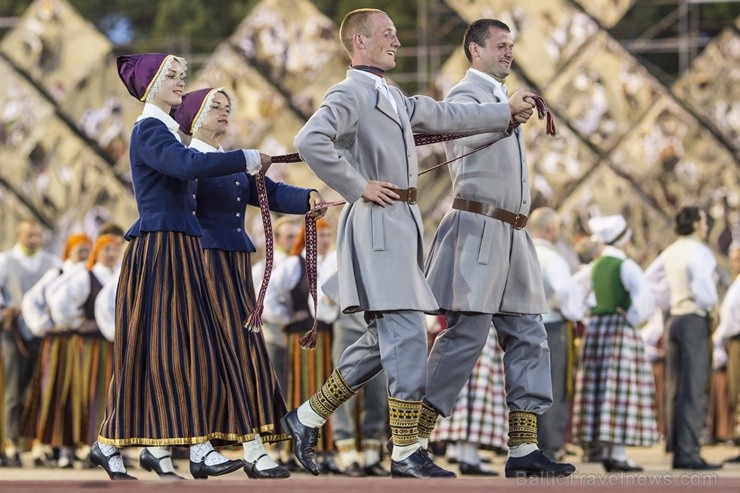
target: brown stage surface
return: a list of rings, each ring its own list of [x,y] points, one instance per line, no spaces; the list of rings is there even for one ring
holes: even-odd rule
[[[670,456],[663,453],[660,447],[647,449],[629,449],[631,458],[646,468],[642,474],[605,474],[601,465],[596,463],[581,463],[579,454],[568,458],[577,465],[577,473],[569,478],[553,479],[525,478],[518,479],[461,477],[450,480],[392,480],[388,478],[349,478],[327,475],[316,477],[303,473],[295,473],[287,480],[249,480],[242,471],[204,481],[187,481],[171,482],[159,481],[154,473],[149,473],[137,468],[130,468],[129,472],[141,481],[111,482],[101,469],[54,469],[27,467],[18,469],[0,468],[0,492],[61,493],[87,491],[138,491],[168,493],[173,492],[183,493],[200,491],[231,492],[238,491],[282,493],[287,492],[323,493],[328,492],[348,493],[361,492],[417,492],[424,493],[496,491],[558,491],[570,493],[590,492],[626,492],[640,490],[655,492],[705,491],[740,493],[740,464],[726,464],[722,470],[710,473],[698,473],[691,471],[673,471],[670,467]],[[739,453],[736,447],[718,445],[703,447],[703,456],[710,461],[720,462]],[[504,457],[491,457],[493,470],[503,473]],[[179,460],[177,472],[187,477],[187,461]],[[236,449],[225,454],[236,458],[240,454]],[[26,453],[23,458],[25,465],[33,462]],[[455,466],[445,465],[455,471]]]

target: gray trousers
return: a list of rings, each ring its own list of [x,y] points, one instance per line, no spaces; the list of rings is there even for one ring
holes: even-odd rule
[[[567,373],[567,357],[569,349],[566,330],[567,322],[560,322],[544,323],[547,334],[547,340],[550,351],[550,369],[552,385],[553,405],[538,417],[538,447],[548,452],[555,452],[563,448],[565,441],[565,432],[569,425],[568,417],[571,400],[566,398],[567,387],[566,382],[570,377]]]
[[[263,322],[262,330],[268,354],[280,385],[281,390],[284,396],[287,388],[287,338],[285,334],[282,330],[282,326],[267,322]]]
[[[708,395],[711,372],[711,363],[708,320],[704,317],[692,314],[672,317],[669,323],[665,358],[666,362],[666,429],[674,455],[673,462],[695,461],[700,457],[700,435],[706,424]]]
[[[362,390],[362,407],[360,415],[362,439],[380,439],[384,430],[387,407],[387,382],[385,376],[382,372],[369,381]],[[338,367],[341,357],[345,350],[362,337],[366,329],[364,322],[361,315],[355,314],[351,315],[343,315],[335,324],[332,352],[334,366]],[[354,412],[358,399],[356,395],[340,406],[331,417],[334,440],[342,440],[355,438],[357,433],[354,416]]]
[[[30,341],[25,341],[28,357],[22,354],[16,342],[14,332],[2,332],[2,351],[4,370],[4,421],[6,440],[17,443],[19,436],[19,426],[24,403],[24,396],[31,382],[40,350],[41,339],[35,338]]]
[[[379,312],[369,321],[367,331],[353,344],[344,351],[336,367],[342,377],[352,390],[356,391],[363,387],[383,369],[386,373],[388,384],[388,395],[399,400],[420,401],[424,394],[426,379],[426,357],[427,351],[426,332],[422,312],[412,311]]]
[[[541,414],[552,405],[552,397],[549,355],[546,332],[540,315],[499,315],[451,312],[446,313],[448,328],[437,337],[428,359],[428,371],[427,390],[424,400],[446,418],[450,415],[458,395],[469,378],[486,341],[491,323],[495,326],[500,346],[504,352],[503,360],[506,385],[507,403],[510,410],[520,410]]]

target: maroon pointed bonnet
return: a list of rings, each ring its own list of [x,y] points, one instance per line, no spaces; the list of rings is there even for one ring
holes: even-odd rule
[[[164,75],[164,71],[173,60],[177,60],[182,66],[183,70],[186,70],[186,62],[183,58],[161,53],[147,53],[141,54],[124,55],[117,57],[118,74],[131,95],[135,97],[141,101],[145,101],[156,93],[156,89],[153,89]]]
[[[181,131],[188,135],[193,135],[200,127],[204,120],[214,96],[219,92],[223,93],[228,99],[233,111],[233,102],[227,93],[221,88],[205,88],[185,94],[182,99],[182,103],[172,109],[171,116],[178,122]]]

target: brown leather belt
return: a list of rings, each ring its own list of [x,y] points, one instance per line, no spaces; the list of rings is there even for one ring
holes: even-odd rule
[[[415,204],[417,200],[417,188],[409,188],[407,189],[393,189],[393,191],[399,195],[399,199],[395,199],[398,201],[406,202],[411,204]]]
[[[512,225],[517,230],[524,228],[527,224],[528,216],[521,214],[517,214],[494,206],[458,197],[453,200],[452,208],[458,210],[466,211],[487,216],[492,218],[497,219]]]

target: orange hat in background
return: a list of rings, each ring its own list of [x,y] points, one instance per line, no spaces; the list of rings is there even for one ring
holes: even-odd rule
[[[316,220],[316,227],[317,231],[323,229],[331,229],[331,225],[330,224],[327,220],[322,217]]]
[[[84,233],[73,233],[68,236],[63,253],[62,257],[63,261],[68,259],[73,248],[81,244],[88,243],[86,244],[92,245],[92,241],[88,235]]]
[[[94,266],[97,261],[97,257],[98,257],[103,248],[110,244],[115,244],[122,245],[122,238],[119,236],[110,234],[99,235],[95,242],[92,253],[88,259],[87,268],[90,269]]]
[[[305,222],[299,231],[289,252],[290,256],[300,255],[305,247],[306,241],[306,233]],[[331,226],[329,222],[323,218],[316,219],[316,230],[318,231],[322,229],[331,229]]]
[[[306,239],[306,233],[305,222],[301,227],[299,231],[289,252],[289,255],[294,256],[300,255],[305,247]]]

